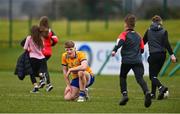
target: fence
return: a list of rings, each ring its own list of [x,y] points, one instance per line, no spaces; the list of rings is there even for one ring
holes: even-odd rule
[[[142,9],[142,5],[143,5],[145,9],[148,3],[149,5],[149,2],[145,0],[141,1],[141,5],[136,5],[138,4],[138,0],[110,0],[112,1],[106,0],[96,0],[96,2],[95,2],[91,0],[84,0],[84,3],[80,0],[46,0],[21,0],[14,2],[16,1],[10,0],[1,0],[0,3],[0,28],[4,28],[0,29],[0,33],[3,34],[9,34],[8,35],[4,35],[0,36],[4,39],[0,39],[0,44],[4,44],[8,43],[9,47],[12,47],[13,43],[17,41],[13,39],[14,37],[14,33],[18,34],[16,33],[14,29],[20,25],[15,25],[15,21],[17,21],[24,30],[22,30],[24,31],[19,33],[21,37],[25,36],[29,31],[28,31],[32,24],[37,24],[37,19],[42,15],[46,15],[50,18],[52,22],[61,19],[65,18],[67,20],[66,23],[66,34],[70,36],[72,32],[72,28],[71,21],[75,19],[76,20],[85,20],[85,28],[86,32],[90,32],[92,27],[91,28],[91,24],[92,20],[97,19],[104,21],[104,29],[108,29],[109,27],[109,19],[117,19],[122,18],[128,13],[133,13],[138,15],[139,16],[143,14]],[[159,4],[163,4],[160,6],[163,11],[163,15],[164,17],[168,17],[167,9],[168,4],[168,0],[161,0],[160,2],[154,1],[152,2],[156,2]],[[4,33],[6,26],[8,29],[8,33]],[[21,21],[25,23],[21,25]],[[9,22],[4,22],[7,21]]]

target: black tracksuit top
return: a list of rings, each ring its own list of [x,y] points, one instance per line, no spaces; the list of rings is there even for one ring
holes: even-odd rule
[[[160,24],[156,23],[152,23],[149,29],[145,32],[143,40],[145,45],[148,41],[149,50],[150,54],[162,52],[166,52],[166,48],[167,49],[170,55],[174,53],[173,52],[168,40],[168,32],[163,28],[162,27]]]
[[[138,33],[137,33],[133,30],[131,29],[129,29],[125,31],[120,34],[117,40],[117,43],[114,48],[113,51],[117,52],[117,51],[122,45],[121,53],[122,59],[122,63],[129,64],[133,64],[142,63],[142,59],[141,50],[145,49],[144,48],[144,44],[143,41]]]

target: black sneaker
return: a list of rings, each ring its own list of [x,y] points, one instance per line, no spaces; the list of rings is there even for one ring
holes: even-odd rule
[[[126,105],[126,103],[127,103],[129,99],[128,96],[123,96],[120,102],[119,101],[119,105]]]
[[[144,106],[148,108],[148,106],[149,108],[152,102],[151,99],[151,94],[150,93],[146,93],[145,97]]]
[[[156,95],[152,93],[151,94],[151,99],[156,99]]]
[[[31,93],[39,93],[39,91],[37,87],[34,87],[32,91],[29,92]]]
[[[46,91],[49,92],[53,89],[53,86],[50,84],[49,83],[46,87]]]
[[[157,99],[160,100],[162,100],[164,97],[164,92],[165,94],[167,90],[168,92],[168,88],[164,86],[161,86],[159,89],[159,94]]]

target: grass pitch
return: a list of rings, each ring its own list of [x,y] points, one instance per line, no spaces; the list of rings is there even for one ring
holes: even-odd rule
[[[118,76],[97,76],[94,85],[90,89],[90,101],[83,103],[72,102],[68,102],[64,101],[63,96],[65,85],[61,69],[61,55],[63,51],[63,45],[64,41],[68,40],[87,41],[115,41],[120,32],[123,31],[123,21],[111,21],[109,24],[109,29],[104,29],[104,22],[100,21],[90,22],[90,32],[86,32],[85,28],[86,23],[81,21],[82,22],[72,22],[71,34],[67,36],[67,30],[66,26],[67,22],[63,21],[56,21],[52,23],[52,27],[55,32],[59,37],[59,44],[53,48],[53,55],[49,62],[48,60],[48,65],[51,76],[51,81],[54,87],[52,92],[47,93],[43,87],[39,94],[31,94],[30,91],[33,87],[28,76],[25,80],[21,81],[15,76],[13,74],[13,70],[15,67],[17,58],[23,51],[22,47],[14,41],[21,41],[28,33],[28,25],[27,21],[15,21],[13,24],[13,48],[8,48],[8,43],[9,38],[8,29],[8,21],[0,20],[2,21],[0,25],[2,29],[0,29],[0,54],[1,52],[0,61],[0,113],[56,113],[127,113],[125,112],[132,113],[180,113],[180,88],[179,84],[180,80],[180,72],[178,71],[174,76],[170,78],[166,76],[160,78],[164,84],[168,86],[170,94],[169,98],[161,101],[153,100],[152,106],[149,108],[144,108],[144,96],[141,89],[135,80],[134,76],[128,77],[128,85],[129,97],[130,99],[126,106],[119,106],[118,104],[121,97],[120,93],[119,82]],[[180,20],[168,20],[164,22],[166,28],[169,32],[169,40],[172,45],[173,49],[179,40],[179,35],[180,31],[179,26]],[[138,21],[136,30],[143,35],[145,31],[149,26],[151,22],[149,21]],[[171,64],[170,68],[166,71],[167,75],[170,70],[177,64]],[[150,84],[149,78],[145,76],[145,80]],[[179,59],[180,52],[175,56]],[[33,21],[33,24],[37,24],[37,21]]]
[[[90,89],[89,94],[90,92],[90,100],[86,102],[82,103],[74,102],[76,101],[70,102],[64,101],[63,96],[64,89],[65,85],[63,75],[59,73],[51,73],[51,79],[54,89],[50,92],[46,92],[44,88],[40,90],[40,93],[36,94],[29,93],[33,86],[32,86],[30,82],[29,76],[22,81],[18,80],[18,78],[12,74],[14,72],[4,71],[0,73],[0,113],[41,113],[100,113],[123,113],[127,112],[144,113],[180,113],[180,87],[178,83],[180,81],[180,77],[176,75],[176,76],[170,78],[165,76],[160,78],[164,84],[168,86],[170,94],[169,98],[161,101],[157,100],[153,100],[152,104],[150,108],[144,108],[144,96],[139,86],[136,82],[134,76],[129,76],[127,82],[128,80],[128,85],[129,97],[130,99],[126,106],[119,106],[118,103],[120,98],[121,98],[119,86],[119,80],[118,76],[97,76],[94,85]],[[145,77],[145,80],[150,84],[148,77]]]

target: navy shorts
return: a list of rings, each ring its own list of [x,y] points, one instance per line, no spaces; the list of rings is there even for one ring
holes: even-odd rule
[[[79,78],[76,78],[71,81],[71,86],[73,86],[79,88]],[[94,83],[95,77],[90,75],[90,80],[86,83],[88,83],[86,86],[86,88],[90,86]]]

